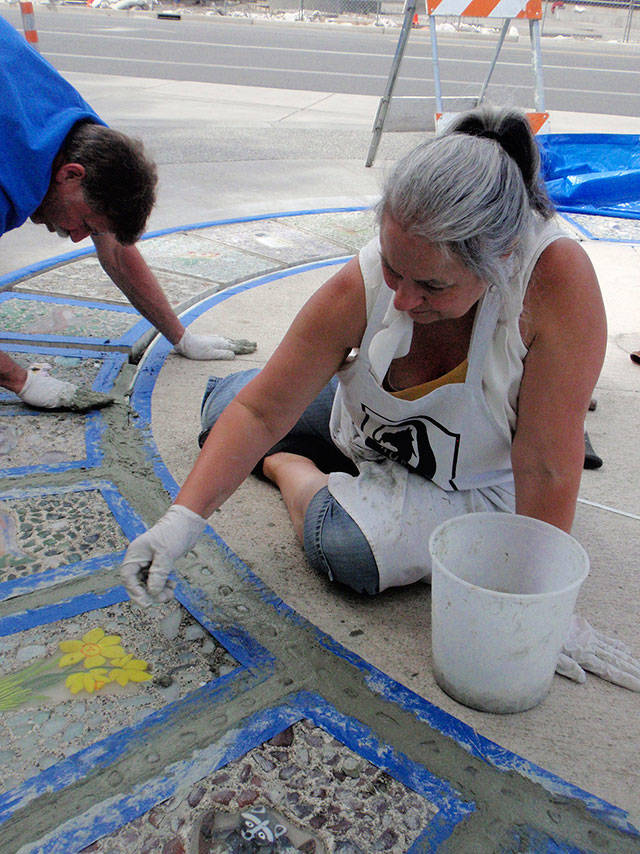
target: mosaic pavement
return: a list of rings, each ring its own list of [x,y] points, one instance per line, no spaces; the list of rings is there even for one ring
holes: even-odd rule
[[[357,854],[376,852],[640,852],[640,833],[622,811],[505,750],[378,671],[304,620],[266,588],[211,529],[178,565],[176,600],[159,615],[131,608],[116,571],[127,543],[161,515],[178,488],[158,456],[151,433],[151,392],[170,345],[159,339],[136,372],[134,363],[147,344],[152,330],[121,298],[86,252],[77,252],[4,278],[0,283],[1,346],[20,362],[47,361],[56,373],[116,394],[116,405],[87,415],[33,412],[5,392],[0,401],[0,852],[227,854],[234,852],[291,852]],[[283,269],[351,255],[370,236],[374,216],[367,210],[295,212],[203,225],[150,236],[141,249],[186,323],[239,290],[258,286]],[[637,223],[574,216],[567,224],[594,238],[637,239]]]

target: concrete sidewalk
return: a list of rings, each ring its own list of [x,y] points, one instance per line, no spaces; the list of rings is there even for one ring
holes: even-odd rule
[[[71,248],[31,225],[2,238],[3,347],[22,361],[50,361],[57,371],[115,391],[122,403],[90,416],[29,413],[7,395],[2,401],[3,434],[0,497],[4,551],[0,572],[0,644],[4,673],[20,671],[19,685],[0,685],[19,705],[0,713],[4,794],[0,796],[0,852],[162,852],[166,854],[247,851],[262,837],[263,850],[319,852],[427,851],[640,852],[637,751],[640,735],[637,695],[590,677],[584,686],[556,677],[547,701],[524,715],[496,716],[471,711],[447,697],[434,682],[430,660],[430,594],[423,585],[365,601],[335,589],[309,569],[293,536],[280,500],[269,485],[250,479],[210,522],[211,530],[181,564],[177,602],[146,616],[131,609],[115,573],[126,542],[159,517],[195,459],[199,399],[207,376],[264,363],[299,306],[340,263],[367,240],[373,226],[368,207],[390,162],[416,141],[411,134],[386,138],[374,170],[352,155],[367,137],[378,99],[73,75],[72,81],[112,125],[140,132],[153,148],[168,132],[168,119],[204,134],[215,124],[230,146],[216,161],[198,162],[195,145],[188,157],[160,158],[161,196],[150,228],[169,230],[140,245],[172,301],[192,327],[259,341],[259,352],[231,363],[191,363],[175,357],[164,340],[155,341],[137,371],[126,359],[149,333],[90,257],[75,255],[56,265],[45,261]],[[606,465],[584,475],[575,534],[589,552],[593,566],[578,607],[598,627],[625,640],[640,654],[637,623],[640,481],[634,431],[640,374],[627,355],[640,344],[639,290],[640,228],[637,222],[575,217],[562,223],[583,242],[601,278],[609,319],[609,348],[588,430]],[[640,132],[640,122],[563,114],[553,130]],[[262,131],[282,146],[271,159],[248,162],[247,153]],[[313,140],[318,156],[290,158],[284,142]],[[15,277],[5,274],[38,261],[45,262]]]

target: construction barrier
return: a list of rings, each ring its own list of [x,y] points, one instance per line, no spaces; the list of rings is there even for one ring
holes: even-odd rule
[[[538,133],[550,116],[545,108],[540,41],[540,20],[542,16],[542,0],[425,0],[429,21],[434,88],[435,110],[433,114],[435,129],[440,130],[460,111],[471,109],[483,102],[512,19],[519,18],[529,19],[532,67],[534,76],[534,98],[533,111],[525,110],[534,133]],[[444,98],[442,92],[436,26],[436,16],[448,16],[482,18],[500,18],[504,20],[493,59],[477,97],[460,97]],[[390,129],[409,131],[425,130],[424,123],[426,98],[395,98],[396,103],[404,107],[399,120],[392,115],[395,111],[391,110],[394,88],[410,30],[416,18],[416,0],[407,0],[403,25],[389,75],[385,92],[380,102],[375,119],[371,143],[365,165],[371,167],[389,112],[396,125]]]
[[[22,22],[26,40],[35,47],[38,47],[38,36],[35,21],[35,15],[32,0],[20,0],[20,9],[22,17]]]

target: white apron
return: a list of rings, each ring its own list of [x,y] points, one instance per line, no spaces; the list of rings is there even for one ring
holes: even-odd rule
[[[328,490],[360,526],[375,556],[380,578],[380,589],[430,578],[429,535],[441,521],[463,513],[493,510],[513,512],[515,504],[511,458],[512,432],[507,415],[501,419],[488,407],[483,379],[487,362],[495,361],[495,341],[501,353],[505,324],[500,322],[501,302],[497,287],[490,286],[478,305],[471,338],[465,382],[442,386],[415,401],[400,400],[383,389],[382,383],[392,360],[408,353],[413,327],[411,318],[393,308],[393,292],[384,285],[372,293],[374,300],[358,356],[338,373],[340,382],[332,410],[330,427],[333,441],[359,467],[358,477],[338,472],[330,474]],[[522,373],[522,360],[526,353],[514,318],[517,360],[508,369],[498,364],[500,383],[517,391]],[[522,287],[522,297],[533,266],[543,248],[563,233],[546,222],[534,243],[521,270],[528,275]],[[367,245],[360,254],[365,286],[380,265],[377,246]]]

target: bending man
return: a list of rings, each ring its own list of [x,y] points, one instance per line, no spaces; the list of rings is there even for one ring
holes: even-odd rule
[[[73,87],[6,22],[0,18],[0,71],[3,93],[0,105],[0,136],[4,153],[0,165],[0,235],[23,224],[27,218],[74,242],[92,237],[101,266],[134,307],[174,344],[176,352],[190,359],[232,359],[236,353],[252,352],[256,345],[243,341],[232,341],[219,336],[196,336],[184,328],[154,276],[134,244],[141,235],[154,204],[157,179],[155,165],[146,157],[141,143],[107,127]],[[4,353],[0,353],[0,385],[18,394],[27,404],[48,409],[67,405],[77,389],[72,384],[59,381],[41,370],[26,370]]]

